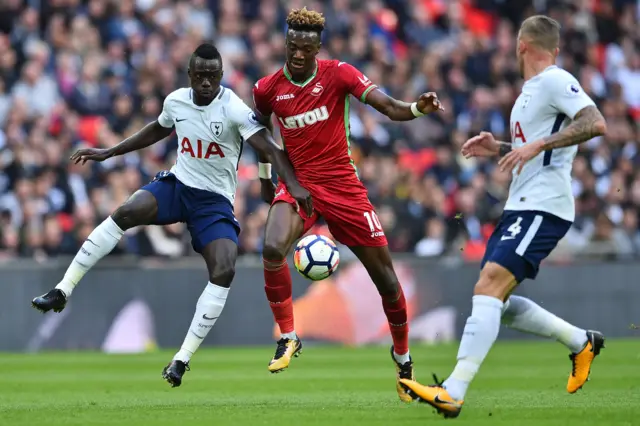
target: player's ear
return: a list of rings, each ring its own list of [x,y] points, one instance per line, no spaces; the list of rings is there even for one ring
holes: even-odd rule
[[[559,55],[559,49],[560,51],[559,47],[556,47],[553,52],[555,58],[556,57]]]

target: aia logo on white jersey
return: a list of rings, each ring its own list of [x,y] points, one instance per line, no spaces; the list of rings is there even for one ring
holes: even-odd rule
[[[321,83],[316,83],[316,84],[312,91],[311,90],[311,95],[316,96],[318,96],[322,93],[323,89],[323,85],[322,87]]]
[[[179,154],[187,155],[193,158],[208,160],[213,157],[225,158],[225,154],[219,145],[215,142],[211,142],[203,141],[199,139],[192,141],[187,137],[183,137],[180,146]]]
[[[315,123],[328,120],[329,116],[327,106],[321,106],[310,111],[292,116],[284,118],[277,117],[282,126],[286,129],[292,129],[301,128],[315,124]]]

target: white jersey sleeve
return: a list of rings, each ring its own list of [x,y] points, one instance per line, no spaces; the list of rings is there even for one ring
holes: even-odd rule
[[[545,77],[543,84],[548,87],[549,100],[552,107],[565,115],[572,120],[579,111],[588,106],[595,106],[594,102],[584,91],[575,77],[568,72],[557,67],[553,72],[548,73]]]
[[[233,92],[231,92],[231,97],[229,106],[230,110],[229,118],[234,124],[243,140],[245,141],[259,131],[265,129],[263,125],[259,123],[252,109]]]
[[[165,99],[163,103],[163,108],[157,120],[160,125],[165,128],[172,128],[174,125],[174,118],[171,110],[172,106],[172,99],[175,92],[171,92]]]

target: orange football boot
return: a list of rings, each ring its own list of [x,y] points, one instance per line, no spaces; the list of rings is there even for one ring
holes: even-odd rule
[[[426,403],[434,407],[439,414],[446,418],[454,418],[459,416],[463,405],[464,400],[457,400],[451,397],[445,388],[442,387],[442,383],[437,378],[434,374],[435,385],[427,386],[421,384],[413,380],[401,379],[399,381],[402,385],[406,387],[411,394],[420,402]]]
[[[572,370],[567,382],[567,390],[571,395],[582,388],[589,378],[591,366],[595,358],[605,346],[604,345],[605,339],[603,334],[597,331],[586,331],[588,341],[585,346],[580,352],[569,355],[569,357],[572,362]]]

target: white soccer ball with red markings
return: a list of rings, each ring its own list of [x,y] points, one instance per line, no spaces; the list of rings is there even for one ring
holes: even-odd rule
[[[318,281],[326,279],[335,272],[339,264],[339,252],[335,243],[330,239],[321,235],[310,235],[301,239],[297,244],[294,253],[294,264],[298,272],[305,277],[313,281]]]

